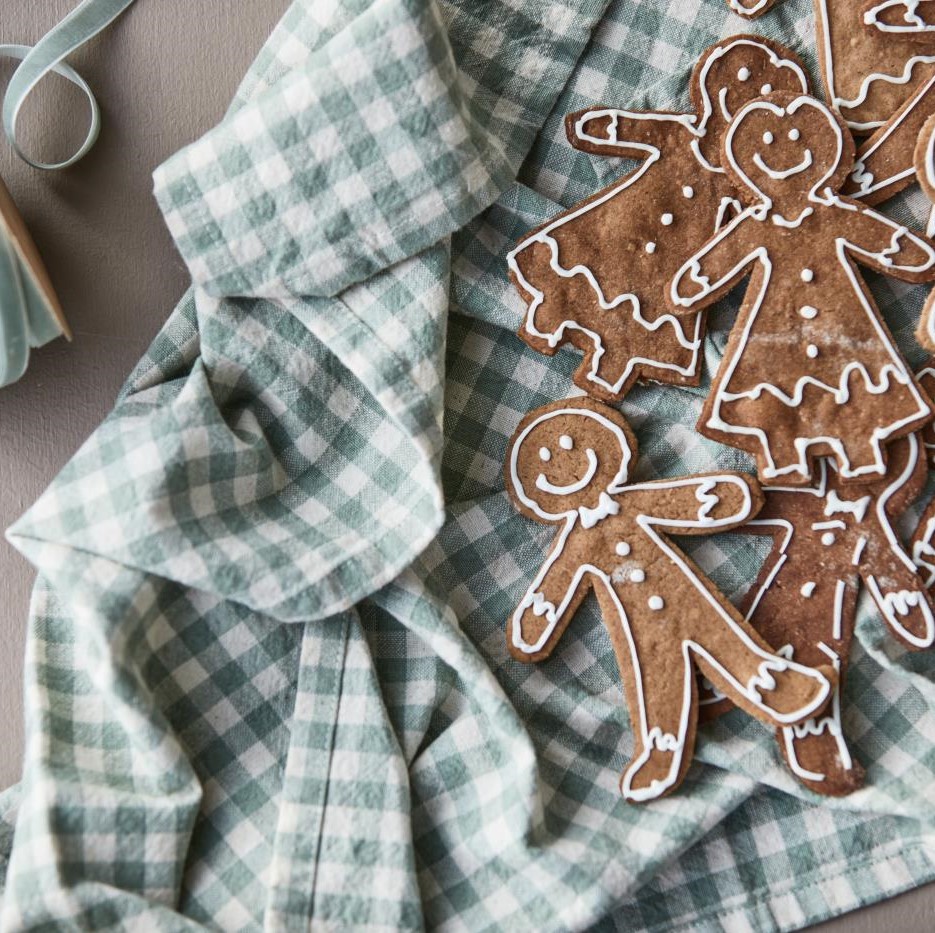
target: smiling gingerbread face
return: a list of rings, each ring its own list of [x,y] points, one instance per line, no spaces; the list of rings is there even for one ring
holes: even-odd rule
[[[548,520],[560,518],[582,508],[596,508],[603,494],[622,486],[635,459],[636,443],[622,416],[586,398],[563,400],[536,411],[522,420],[514,435],[506,467],[507,487],[521,511],[531,517]]]
[[[768,202],[781,213],[800,212],[805,202],[829,191],[837,191],[843,184],[854,160],[854,144],[842,122],[821,102],[805,95],[774,94],[747,104],[740,112],[725,135],[723,164],[733,179],[742,189],[741,194],[748,203]]]
[[[692,101],[701,118],[707,135],[717,140],[743,106],[755,99],[772,93],[785,92],[805,95],[809,90],[807,75],[799,62],[789,57],[790,53],[762,37],[736,36],[724,40],[708,49],[693,73],[691,92]]]

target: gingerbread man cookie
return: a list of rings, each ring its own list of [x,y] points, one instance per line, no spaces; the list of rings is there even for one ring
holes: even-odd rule
[[[690,85],[693,113],[652,113],[601,107],[569,115],[565,125],[572,145],[587,152],[639,159],[639,168],[527,235],[507,257],[512,280],[529,305],[519,335],[533,348],[551,356],[566,342],[584,351],[584,358],[573,381],[590,395],[607,400],[622,398],[639,378],[678,384],[696,384],[704,318],[697,314],[681,319],[670,313],[663,298],[669,281],[682,262],[740,207],[720,162],[719,139],[734,113],[744,103],[774,88],[808,91],[806,72],[794,53],[764,38],[738,35],[707,48],[693,70]]]
[[[812,481],[812,460],[821,455],[834,456],[842,480],[866,482],[886,474],[885,443],[917,430],[931,418],[932,407],[898,350],[857,269],[857,263],[912,283],[935,280],[935,245],[858,202],[836,195],[853,163],[853,142],[845,127],[824,103],[803,95],[774,94],[744,106],[723,138],[725,166],[747,208],[685,263],[672,282],[670,296],[673,308],[694,312],[709,306],[752,271],[741,309],[697,427],[704,435],[753,454],[762,481],[800,485]]]
[[[819,484],[814,488],[764,487],[766,503],[756,518],[741,529],[745,533],[770,534],[775,546],[740,608],[748,622],[783,656],[808,665],[832,663],[839,677],[831,702],[823,715],[800,724],[781,728],[776,734],[784,757],[795,776],[813,791],[834,797],[849,793],[861,786],[864,770],[848,748],[841,720],[841,696],[854,630],[858,593],[862,582],[894,635],[912,650],[926,649],[935,642],[935,616],[923,579],[900,542],[892,523],[922,491],[928,467],[918,434],[893,443],[887,477],[857,488],[842,484],[831,461],[821,460]]]
[[[529,518],[558,526],[554,545],[509,622],[508,643],[512,655],[523,662],[539,661],[550,655],[589,590],[593,587],[616,653],[635,737],[633,756],[621,779],[622,794],[630,801],[652,800],[675,789],[692,759],[697,718],[696,668],[742,709],[773,726],[793,726],[820,712],[830,697],[835,676],[829,665],[816,670],[776,655],[669,537],[727,531],[750,519],[761,506],[761,494],[753,478],[735,473],[703,475],[630,484],[627,478],[637,459],[636,442],[625,420],[617,411],[587,398],[561,400],[526,414],[512,439],[505,468],[506,486],[516,507]]]
[[[859,134],[871,133],[882,125],[914,92],[917,85],[935,73],[935,34],[897,32],[886,26],[887,12],[879,8],[887,6],[883,1],[862,5],[852,0],[814,0],[816,20],[816,38],[822,75],[830,103],[843,117],[852,131]]]

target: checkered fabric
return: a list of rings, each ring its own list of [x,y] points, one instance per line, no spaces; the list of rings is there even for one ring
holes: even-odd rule
[[[867,788],[843,800],[820,800],[791,779],[767,730],[736,711],[701,731],[696,762],[678,794],[642,807],[624,803],[616,785],[632,743],[611,643],[589,599],[550,661],[528,667],[509,659],[504,624],[541,562],[548,532],[516,513],[504,493],[501,470],[508,438],[527,409],[571,394],[576,354],[537,355],[514,335],[524,308],[506,278],[505,251],[521,233],[615,177],[622,164],[573,151],[563,139],[562,114],[599,101],[660,109],[686,107],[686,77],[700,50],[719,38],[750,29],[719,0],[542,0],[304,0],[294,5],[261,53],[224,122],[156,171],[156,194],[195,283],[126,385],[114,411],[9,536],[39,570],[31,612],[26,677],[27,741],[24,783],[0,799],[0,868],[6,866],[2,929],[249,929],[764,930],[797,928],[935,878],[935,653],[905,655],[864,600],[846,699],[845,727],[867,770]],[[638,387],[622,405],[641,442],[638,479],[751,465],[742,454],[701,438],[693,428],[736,307],[736,295],[712,316],[703,388]],[[765,557],[760,538],[726,535],[693,542],[692,554],[728,594],[740,595]],[[925,291],[877,278],[872,288],[909,358],[922,361],[910,335]],[[790,0],[756,25],[815,62],[810,3]],[[920,225],[927,210],[921,195],[910,192],[892,206],[896,215]]]

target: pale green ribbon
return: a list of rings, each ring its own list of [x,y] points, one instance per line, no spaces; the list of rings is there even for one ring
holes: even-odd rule
[[[33,47],[18,45],[0,45],[0,56],[22,60],[6,88],[2,110],[3,129],[15,152],[32,167],[45,170],[60,170],[73,165],[87,154],[97,140],[101,123],[99,106],[89,86],[77,72],[63,61],[66,57],[105,28],[135,0],[83,0],[80,4]],[[6,224],[0,224],[0,387],[15,381],[25,372],[31,347],[40,346],[63,334],[62,324],[36,281],[30,268]],[[73,83],[86,95],[90,108],[90,124],[86,138],[74,154],[62,162],[46,163],[32,158],[24,152],[16,137],[16,125],[23,103],[39,82],[52,71]]]

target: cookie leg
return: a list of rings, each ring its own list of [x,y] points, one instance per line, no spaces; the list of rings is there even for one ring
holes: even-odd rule
[[[714,616],[709,608],[704,616],[693,616],[704,620],[704,627],[696,629],[688,642],[694,660],[701,672],[720,693],[761,721],[777,726],[794,725],[820,712],[830,699],[832,686],[836,677],[830,665],[814,669],[772,653],[749,626],[721,610]]]
[[[857,790],[863,783],[864,769],[850,751],[843,730],[841,715],[841,693],[853,631],[849,629],[843,632],[840,639],[831,639],[804,646],[802,652],[796,655],[799,659],[813,665],[830,662],[838,676],[833,692],[831,701],[822,714],[796,725],[784,727],[776,732],[781,751],[790,769],[802,784],[815,792],[828,796],[842,796]]]
[[[621,779],[621,793],[630,802],[640,802],[661,797],[676,787],[690,764],[693,752],[697,714],[694,674],[687,651],[676,652],[669,649],[661,659],[657,651],[652,654],[653,669],[642,674],[637,666],[634,671],[636,689],[628,692],[637,694],[630,706],[635,740],[634,754]]]

